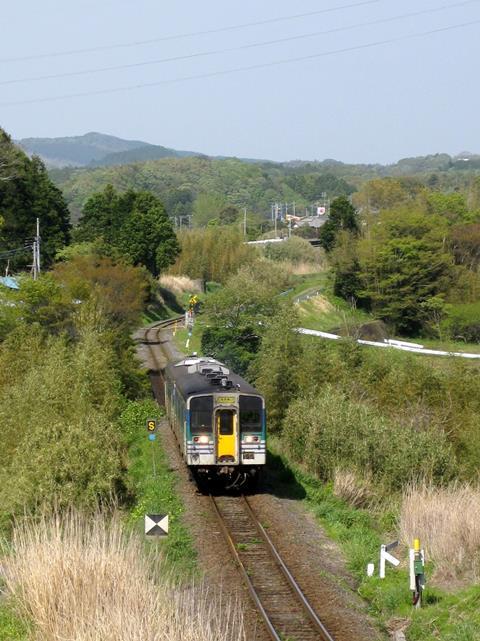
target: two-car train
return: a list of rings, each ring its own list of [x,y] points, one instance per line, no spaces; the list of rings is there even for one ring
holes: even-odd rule
[[[264,399],[260,393],[241,377],[233,373],[223,364],[214,359],[193,356],[167,366],[164,371],[165,389],[165,401],[168,420],[177,438],[182,456],[187,465],[201,480],[224,480],[227,487],[235,487],[256,482],[260,472],[266,461],[266,420]]]

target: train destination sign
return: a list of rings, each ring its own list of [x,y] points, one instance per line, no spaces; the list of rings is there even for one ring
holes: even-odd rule
[[[234,396],[217,396],[216,399],[217,404],[226,405],[234,404],[236,399]]]
[[[169,523],[169,519],[168,515],[162,514],[145,514],[145,534],[148,536],[158,536],[163,537],[168,535]]]

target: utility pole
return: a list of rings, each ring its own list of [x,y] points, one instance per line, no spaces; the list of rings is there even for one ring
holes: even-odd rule
[[[244,236],[246,239],[247,233],[247,209],[245,206],[244,211],[244,217],[243,226]]]
[[[37,274],[40,274],[41,270],[40,244],[40,227],[39,218],[37,218],[36,223],[36,247],[37,269]]]
[[[278,209],[278,203],[276,203],[275,206],[275,215],[274,224],[275,236],[275,240],[277,237],[277,227]]]

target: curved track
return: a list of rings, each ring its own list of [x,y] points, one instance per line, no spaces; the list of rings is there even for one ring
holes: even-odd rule
[[[246,496],[210,496],[211,500],[219,521],[220,526],[243,576],[256,607],[260,614],[273,641],[282,641],[286,639],[298,641],[335,641],[320,620],[306,598],[301,589],[289,571],[266,531],[257,518]]]

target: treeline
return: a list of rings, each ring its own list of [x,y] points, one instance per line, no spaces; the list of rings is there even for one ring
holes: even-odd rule
[[[369,183],[356,195],[355,202],[360,206],[356,222],[348,227],[338,224],[326,248],[329,252],[335,276],[334,290],[336,294],[373,313],[391,326],[394,331],[406,335],[422,334],[442,338],[449,334],[453,339],[474,340],[479,333],[478,319],[472,318],[472,311],[480,301],[480,178],[472,184],[468,197],[459,193],[442,193],[427,189],[420,183],[411,180],[404,182],[387,179]],[[464,316],[461,307],[466,306]]]

